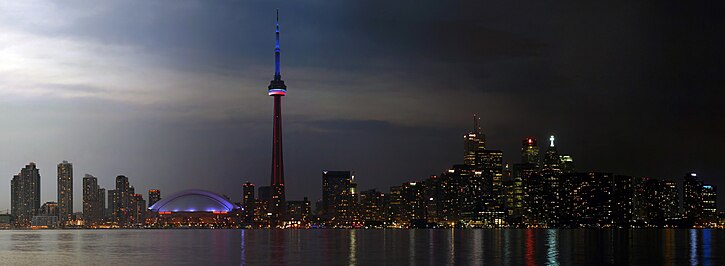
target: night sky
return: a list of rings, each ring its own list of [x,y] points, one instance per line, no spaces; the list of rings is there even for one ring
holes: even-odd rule
[[[265,91],[273,75],[275,8],[281,9],[282,75],[289,89],[283,100],[284,142],[288,200],[321,197],[321,170],[355,170],[359,189],[377,188],[386,192],[390,186],[426,178],[462,161],[462,137],[472,126],[472,113],[478,113],[490,148],[504,150],[504,161],[517,164],[522,137],[538,137],[543,154],[550,134],[556,135],[558,152],[573,154],[577,170],[680,179],[686,172],[697,171],[704,181],[725,188],[725,112],[721,103],[725,95],[725,25],[723,4],[655,1],[573,2],[404,1],[115,1],[4,1],[0,6],[0,196],[0,209],[10,209],[10,179],[29,161],[37,162],[42,176],[42,202],[56,200],[56,164],[65,159],[75,164],[75,211],[82,211],[82,176],[87,173],[97,176],[101,186],[112,190],[115,175],[126,174],[139,193],[157,187],[166,195],[184,189],[201,187],[240,200],[242,182],[269,185],[271,164],[272,100]]]

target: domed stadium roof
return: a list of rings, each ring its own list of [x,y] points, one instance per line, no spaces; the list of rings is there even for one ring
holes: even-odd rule
[[[151,206],[149,210],[157,212],[230,212],[239,207],[229,201],[222,196],[209,191],[196,189],[191,189],[178,192],[163,198]]]

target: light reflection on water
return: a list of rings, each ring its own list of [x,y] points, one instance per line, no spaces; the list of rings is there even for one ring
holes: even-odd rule
[[[557,245],[558,237],[557,230],[555,229],[548,229],[547,231],[546,229],[547,239],[546,247],[547,249],[547,265],[559,265],[558,258],[558,243]]]
[[[690,264],[693,265],[697,265],[699,264],[698,257],[698,242],[697,238],[698,230],[694,229],[690,229],[690,240],[689,238],[690,245]]]
[[[590,230],[582,229],[560,230],[555,229],[409,230],[396,229],[392,230],[81,230],[59,231],[0,231],[0,256],[3,264],[16,265],[79,264],[189,265],[236,265],[240,264],[263,265],[454,265],[487,264],[500,265],[588,265],[605,263],[619,265],[633,264],[682,265],[725,265],[725,242],[725,230],[642,229],[638,230]]]

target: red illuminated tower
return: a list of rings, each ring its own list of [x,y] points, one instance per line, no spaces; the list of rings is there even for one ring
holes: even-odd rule
[[[272,227],[278,227],[282,225],[285,217],[286,207],[286,202],[284,180],[283,148],[282,143],[282,126],[281,99],[286,93],[286,86],[281,78],[280,69],[279,14],[277,10],[276,36],[275,55],[275,73],[274,78],[268,87],[268,95],[273,97],[274,101],[274,118],[273,141],[272,166],[271,177],[271,198],[269,202],[269,213],[271,214],[270,221]]]

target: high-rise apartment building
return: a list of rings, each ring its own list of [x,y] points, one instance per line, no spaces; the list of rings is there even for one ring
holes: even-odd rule
[[[73,212],[73,165],[67,161],[64,161],[57,165],[57,200],[59,208],[59,222],[62,228],[66,223],[72,216]]]
[[[31,225],[32,217],[38,215],[40,207],[40,177],[39,170],[34,162],[32,162],[21,169],[20,173],[14,176],[11,181],[11,213],[15,218],[16,225],[20,227],[27,227]]]
[[[102,218],[102,207],[98,205],[100,205],[101,199],[98,199],[101,195],[99,191],[98,181],[96,177],[86,174],[83,178],[83,219],[86,226],[94,226],[101,222]]]

